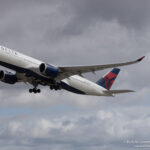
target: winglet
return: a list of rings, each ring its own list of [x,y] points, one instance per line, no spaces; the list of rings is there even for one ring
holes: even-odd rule
[[[142,61],[145,57],[144,55],[143,57],[142,57],[137,60],[138,62]]]

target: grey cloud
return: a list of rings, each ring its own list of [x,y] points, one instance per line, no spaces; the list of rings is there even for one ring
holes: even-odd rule
[[[0,120],[0,145],[4,150],[21,149],[25,150],[40,149],[47,149],[51,148],[53,150],[66,149],[91,149],[95,150],[100,149],[104,150],[111,149],[122,150],[127,149],[134,150],[135,148],[123,142],[123,140],[129,140],[135,137],[139,139],[149,139],[149,98],[150,94],[149,77],[150,72],[148,66],[150,62],[150,55],[149,50],[150,44],[149,15],[149,0],[131,0],[104,0],[83,0],[79,1],[67,0],[46,0],[42,1],[38,0],[24,1],[6,0],[0,2],[0,44],[6,46],[47,62],[62,65],[76,65],[99,64],[119,62],[135,59],[140,56],[147,55],[146,59],[142,63],[132,66],[123,68],[118,79],[113,87],[115,89],[132,89],[137,91],[137,93],[117,96],[116,98],[92,97],[80,96],[63,91],[56,93],[44,88],[41,95],[28,95],[28,88],[31,86],[24,86],[24,84],[11,86],[0,84],[0,112],[1,116]],[[17,115],[11,114],[10,107],[15,109],[20,108],[29,108],[31,111],[22,116],[22,113]],[[88,76],[96,81],[101,76],[107,72],[107,70],[98,72],[96,76]],[[5,112],[10,112],[8,116],[3,114],[1,109],[5,109]],[[57,105],[61,105],[60,108],[54,109]],[[74,106],[78,111],[72,111]],[[60,109],[64,105],[64,111]],[[42,123],[43,119],[47,123]],[[141,109],[140,105],[144,106]],[[59,118],[57,116],[59,111]]]
[[[113,88],[128,88],[142,90],[146,87],[146,91],[149,91],[149,83],[147,82],[149,78],[149,71],[146,66],[149,62],[149,49],[150,43],[148,39],[150,35],[150,32],[148,28],[139,33],[134,30],[132,31],[126,27],[122,26],[117,21],[110,19],[114,17],[107,17],[107,13],[103,18],[108,18],[103,20],[92,21],[93,23],[91,27],[90,24],[86,31],[83,29],[78,36],[67,36],[63,31],[67,29],[68,25],[72,22],[81,22],[75,19],[85,16],[84,21],[86,19],[88,23],[90,18],[97,18],[101,13],[96,11],[105,11],[111,7],[113,7],[112,11],[117,9],[113,8],[117,6],[116,1],[110,5],[105,1],[95,1],[91,4],[89,0],[85,1],[81,1],[80,3],[72,1],[68,2],[69,1],[44,1],[44,3],[32,1],[31,2],[25,1],[20,2],[15,5],[16,1],[8,3],[6,0],[4,7],[9,7],[9,9],[2,10],[0,24],[0,38],[1,44],[17,50],[24,53],[43,60],[46,62],[62,65],[76,65],[99,64],[119,62],[134,59],[143,55],[148,55],[144,62],[135,66],[123,68],[119,78]],[[7,98],[4,96],[9,90],[14,103],[19,102],[18,98],[14,99],[18,93],[18,86],[23,89],[24,85],[18,85],[13,88],[7,85],[1,84],[2,93],[0,98],[3,99],[9,99],[9,93]],[[136,7],[142,7],[149,6],[147,1],[137,1]],[[123,2],[118,2],[118,6],[124,3],[124,7],[131,9],[130,2],[127,1]],[[92,77],[95,80],[100,79],[98,78],[108,71],[103,71]],[[116,14],[107,12],[109,16],[115,16],[119,18]],[[24,95],[22,89],[19,96],[23,99]],[[131,18],[130,15],[126,13],[127,17]],[[146,8],[142,14],[146,14]],[[99,10],[98,5],[103,7]],[[47,90],[48,94],[51,91]],[[85,105],[77,102],[80,105]],[[87,104],[86,100],[83,101]],[[86,11],[88,15],[86,17]],[[142,18],[146,18],[145,15]],[[144,81],[142,78],[144,75]],[[32,98],[26,99],[31,100]],[[8,100],[6,101],[8,105]]]
[[[92,26],[94,21],[95,22],[99,21],[102,19],[110,21],[110,20],[114,20],[116,19],[121,25],[137,29],[145,27],[146,24],[149,19],[149,8],[150,2],[147,0],[142,1],[140,0],[125,0],[127,1],[119,0],[96,0],[92,1],[88,0],[81,0],[80,2],[78,1],[72,1],[70,2],[71,6],[75,13],[75,17],[74,18],[66,28],[65,33],[72,34],[79,34],[89,26]]]

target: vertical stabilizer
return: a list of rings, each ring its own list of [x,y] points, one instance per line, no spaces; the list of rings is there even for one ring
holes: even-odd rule
[[[116,68],[115,68],[110,72],[106,74],[106,75],[96,82],[97,84],[103,87],[108,90],[110,90],[110,89],[112,86],[120,71],[120,69]]]

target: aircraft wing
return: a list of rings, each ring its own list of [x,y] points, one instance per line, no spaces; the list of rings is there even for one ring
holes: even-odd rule
[[[60,73],[60,75],[58,77],[59,80],[61,80],[74,75],[82,75],[84,73],[93,72],[106,69],[108,68],[112,68],[124,66],[134,64],[139,62],[143,60],[145,56],[142,57],[134,61],[131,61],[123,63],[109,64],[104,65],[100,65],[84,66],[74,66],[68,67],[70,66],[66,67],[68,66],[64,67],[59,67]]]
[[[136,92],[132,90],[107,90],[109,91],[105,91],[105,93],[110,94],[120,94],[125,93]]]

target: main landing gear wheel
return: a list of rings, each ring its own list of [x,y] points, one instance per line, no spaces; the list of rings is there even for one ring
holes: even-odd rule
[[[42,91],[39,89],[38,89],[32,88],[34,89],[29,89],[29,93],[36,93],[34,94],[39,93]]]
[[[53,89],[57,91],[57,90],[61,90],[60,86],[56,85],[50,86],[50,89],[53,90]]]

